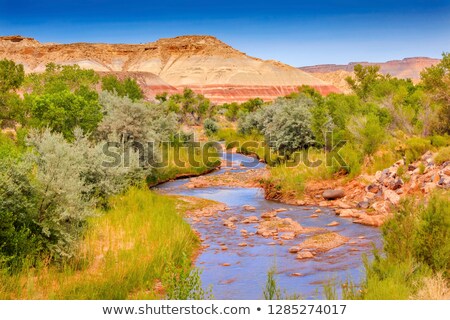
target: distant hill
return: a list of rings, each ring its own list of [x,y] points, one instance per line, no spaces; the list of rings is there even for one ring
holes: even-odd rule
[[[0,59],[7,58],[23,64],[27,72],[43,72],[47,63],[52,62],[59,64],[76,64],[83,68],[90,68],[102,73],[115,73],[121,77],[128,76],[135,78],[141,86],[149,100],[158,93],[166,91],[173,93],[189,87],[216,102],[244,101],[257,97],[268,100],[296,91],[299,86],[304,85],[312,86],[322,93],[341,92],[336,87],[304,71],[276,61],[268,61],[251,57],[235,49],[212,36],[183,36],[158,40],[152,43],[140,44],[123,44],[77,43],[67,44],[41,43],[34,39],[20,36],[0,37]]]
[[[401,60],[393,60],[385,62],[352,62],[346,65],[328,64],[301,67],[298,69],[311,73],[326,73],[341,70],[349,72],[353,72],[354,66],[360,64],[365,66],[372,65],[380,65],[380,72],[384,74],[390,74],[395,77],[404,79],[409,78],[413,80],[420,80],[420,73],[424,68],[429,67],[440,62],[440,59],[424,57],[413,57],[411,58],[405,58]]]
[[[384,62],[352,62],[346,65],[328,64],[300,67],[299,69],[310,73],[323,80],[332,84],[344,92],[350,92],[349,88],[344,79],[353,74],[354,66],[360,64],[365,66],[372,65],[379,65],[381,74],[389,74],[395,77],[403,79],[409,78],[416,83],[420,80],[420,73],[423,69],[439,63],[440,59],[424,57],[413,57],[411,58],[405,58],[401,60],[395,60]]]

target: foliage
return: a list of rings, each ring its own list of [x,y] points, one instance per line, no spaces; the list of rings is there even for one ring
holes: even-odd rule
[[[144,98],[143,91],[135,80],[131,78],[126,78],[121,81],[114,75],[107,75],[102,78],[102,90],[107,92],[114,93],[121,97],[128,97],[133,101],[140,100]]]
[[[393,217],[382,226],[384,245],[384,255],[376,251],[373,262],[366,261],[366,281],[363,292],[363,299],[407,299],[414,296],[420,287],[416,284],[422,284],[424,279],[440,272],[444,273],[447,280],[450,263],[450,202],[447,194],[441,194],[437,193],[432,196],[426,204],[421,204],[411,199],[402,203]]]
[[[445,147],[440,149],[436,155],[434,159],[434,160],[436,163],[436,164],[440,165],[447,161],[450,161],[450,145],[449,147]]]
[[[22,107],[20,98],[16,93],[11,91],[18,89],[22,84],[24,80],[24,70],[23,65],[17,64],[13,61],[5,59],[0,60],[0,119],[15,119],[19,118],[22,112],[21,107]]]
[[[209,118],[204,121],[204,129],[207,136],[211,136],[215,134],[219,131],[219,127],[217,123],[213,120]]]
[[[431,144],[430,140],[418,137],[414,137],[409,139],[406,141],[406,151],[405,149],[406,162],[409,163],[413,162],[419,159],[423,154],[431,149]]]
[[[296,99],[278,99],[272,104],[244,117],[239,124],[239,129],[241,133],[250,133],[254,131],[258,131],[264,134],[267,145],[283,154],[290,154],[297,150],[303,149],[314,144],[315,140],[311,128],[311,114],[310,110],[314,102],[309,98],[303,95]]]
[[[202,120],[206,118],[210,118],[214,116],[216,109],[207,98],[200,94],[196,94],[193,90],[186,88],[182,94],[174,94],[169,97],[166,95],[159,95],[158,97],[162,104],[167,107],[169,111],[173,112],[179,115],[179,120],[184,123],[198,125]]]
[[[163,281],[166,289],[166,298],[170,300],[200,300],[213,299],[212,290],[210,286],[207,290],[203,289],[200,277],[201,271],[192,267],[190,260],[185,260],[179,267],[175,267],[173,264],[169,264],[164,275]]]
[[[443,53],[440,63],[430,67],[421,72],[421,78],[424,89],[433,103],[438,105],[437,117],[438,119],[435,124],[436,131],[443,133],[450,133],[450,53]]]
[[[370,155],[374,153],[385,139],[385,132],[383,127],[380,123],[379,118],[373,114],[369,114],[365,116],[353,116],[350,120],[348,124],[348,130],[352,136],[352,139],[359,148],[363,150],[364,154]]]
[[[264,299],[267,300],[278,300],[282,299],[282,295],[281,290],[278,286],[275,277],[276,268],[272,268],[268,271],[267,275],[267,279],[265,288],[263,292]]]
[[[47,65],[44,73],[36,74],[31,74],[27,76],[25,86],[27,90],[33,92],[25,95],[25,103],[29,111],[31,118],[29,121],[32,126],[39,128],[50,128],[52,131],[62,133],[66,139],[73,139],[73,132],[76,127],[81,128],[85,134],[92,132],[101,120],[102,116],[95,87],[98,82],[98,75],[92,70],[84,70],[77,66],[62,66],[51,63]]]
[[[52,131],[62,133],[66,139],[73,140],[73,130],[78,127],[82,129],[84,133],[90,133],[95,129],[102,118],[101,109],[95,96],[92,100],[66,90],[54,93],[49,93],[37,96],[32,96],[31,101],[31,114],[33,118],[31,122],[32,125],[39,128],[50,128]]]
[[[120,140],[125,142],[131,140],[143,143],[152,142],[163,140],[167,141],[172,134],[174,134],[177,128],[177,123],[175,114],[171,112],[167,112],[162,108],[142,102],[133,102],[129,97],[120,97],[114,94],[107,92],[102,92],[100,96],[100,104],[103,109],[103,120],[99,125],[97,131],[97,136],[101,139],[108,140],[113,140],[118,137]]]
[[[132,187],[126,193],[110,197],[109,211],[100,210],[88,220],[88,226],[74,258],[67,261],[59,267],[52,264],[42,264],[30,269],[26,269],[15,275],[7,275],[0,273],[0,299],[163,299],[165,295],[161,290],[161,280],[173,275],[172,271],[183,267],[187,258],[192,256],[199,245],[198,239],[176,207],[182,203],[172,197],[159,195],[144,188]]]
[[[373,88],[374,82],[382,77],[379,73],[380,67],[375,65],[376,66],[364,66],[357,64],[354,68],[354,74],[355,78],[347,77],[346,80],[351,89],[355,92],[357,96],[364,100],[367,99]]]
[[[78,65],[59,65],[52,63],[46,65],[46,71],[42,73],[33,73],[26,76],[25,83],[25,89],[32,92],[36,95],[47,94],[52,94],[64,91],[68,91],[78,93],[90,94],[95,93],[95,88],[99,80],[99,76],[92,70],[81,69]]]

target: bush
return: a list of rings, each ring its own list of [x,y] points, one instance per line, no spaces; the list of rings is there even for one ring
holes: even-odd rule
[[[352,135],[354,142],[360,146],[365,154],[370,155],[374,153],[378,148],[384,140],[386,135],[384,127],[380,123],[379,119],[375,114],[371,114],[364,116],[356,116],[352,117],[348,124],[348,129]]]
[[[435,135],[430,138],[431,144],[432,145],[435,147],[439,148],[442,147],[450,146],[450,136],[446,135],[445,136],[439,135]]]
[[[421,292],[421,288],[424,284],[426,279],[439,275],[442,271],[448,282],[450,266],[450,201],[447,194],[436,193],[424,204],[412,199],[402,202],[392,218],[387,221],[382,227],[384,247],[383,248],[384,254],[376,251],[372,262],[365,261],[366,275],[366,282],[363,288],[363,299],[408,299],[416,295],[416,291]]]
[[[440,195],[434,194],[429,200],[428,204],[420,212],[419,222],[416,230],[413,250],[416,260],[430,267],[435,271],[441,271],[445,273],[445,276],[449,277],[450,267],[450,199],[444,195]]]
[[[357,147],[356,147],[350,143],[348,143],[337,152],[339,153],[334,156],[339,159],[342,159],[344,163],[341,163],[334,158],[332,152],[329,156],[333,161],[331,164],[330,169],[332,173],[338,173],[343,171],[348,174],[350,178],[357,176],[361,173],[361,167],[363,159],[361,152],[359,152]]]
[[[447,161],[450,161],[450,147],[446,147],[440,149],[434,159],[434,160],[438,165],[442,164]]]
[[[219,131],[219,127],[217,123],[213,120],[209,118],[204,121],[204,129],[207,136],[211,136],[215,134]]]
[[[406,162],[409,163],[413,162],[419,159],[423,154],[431,149],[431,142],[427,139],[421,138],[415,137],[417,138],[411,138],[406,141],[406,148],[405,152]]]
[[[122,141],[127,141],[131,140],[143,143],[152,142],[163,140],[168,141],[170,136],[174,134],[178,126],[176,117],[174,113],[165,111],[163,107],[148,105],[142,102],[134,102],[127,97],[120,97],[114,94],[107,92],[102,92],[100,96],[100,105],[102,106],[104,115],[103,121],[99,125],[97,131],[98,138],[104,140],[114,140],[118,138]]]

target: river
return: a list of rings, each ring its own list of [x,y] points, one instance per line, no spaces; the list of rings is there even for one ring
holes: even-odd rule
[[[230,209],[209,220],[210,224],[193,223],[190,218],[188,220],[204,240],[203,245],[207,246],[196,259],[196,266],[202,270],[201,278],[204,288],[212,285],[214,299],[262,299],[268,271],[275,266],[277,283],[287,294],[299,294],[305,299],[323,299],[323,285],[331,280],[342,281],[349,279],[358,284],[364,274],[362,254],[371,254],[373,244],[380,245],[380,229],[352,223],[351,219],[339,218],[331,208],[319,208],[323,211],[315,218],[310,217],[318,207],[309,207],[293,206],[266,200],[261,188],[252,188],[211,187],[190,189],[183,187],[190,179],[182,179],[161,184],[157,189],[164,193],[199,197],[225,203]],[[351,239],[345,244],[327,252],[316,255],[313,259],[297,260],[296,255],[288,252],[290,247],[300,243],[312,234],[299,235],[295,240],[282,240],[283,244],[272,239],[256,235],[244,238],[239,230],[245,229],[249,232],[256,232],[256,224],[237,224],[237,229],[230,229],[223,225],[223,220],[235,215],[240,220],[246,217],[255,215],[259,217],[262,213],[282,207],[288,210],[277,214],[282,218],[290,217],[305,227],[322,227]],[[222,158],[232,158],[233,172],[257,168],[264,170],[264,164],[256,163],[253,158],[238,154],[223,153]],[[218,175],[223,174],[231,168],[222,168],[210,174]],[[242,205],[251,205],[257,209],[253,212],[243,210]],[[340,225],[333,227],[326,226],[333,221],[338,221]],[[238,245],[243,242],[248,243],[244,248]],[[220,250],[225,244],[228,250]],[[239,165],[240,162],[245,163],[248,167]]]

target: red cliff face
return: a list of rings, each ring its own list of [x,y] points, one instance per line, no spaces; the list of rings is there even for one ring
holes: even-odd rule
[[[114,73],[135,78],[142,87],[147,97],[151,99],[158,93],[165,92],[174,93],[188,87],[218,103],[238,101],[239,102],[258,97],[268,100],[296,91],[299,86],[304,85],[312,86],[324,94],[341,91],[332,85],[308,73],[276,61],[267,61],[251,57],[210,36],[185,36],[159,40],[152,43],[135,45],[129,44],[94,44],[86,43],[64,44],[42,44],[31,38],[14,36],[10,37],[0,37],[0,58],[8,58],[24,65],[26,72],[42,72],[49,61],[60,64],[76,64],[83,68],[88,68],[105,73]]]

